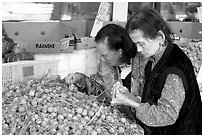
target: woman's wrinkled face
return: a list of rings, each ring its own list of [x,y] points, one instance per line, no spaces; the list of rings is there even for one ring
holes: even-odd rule
[[[119,66],[120,64],[120,52],[118,51],[110,50],[106,43],[107,42],[100,42],[96,43],[96,46],[97,52],[100,58],[104,59],[110,66]]]
[[[135,44],[137,47],[138,54],[139,52],[143,57],[147,58],[152,56],[159,50],[160,46],[160,40],[158,38],[152,39],[145,38],[142,31],[137,29],[134,30],[130,32],[130,36],[132,40]]]

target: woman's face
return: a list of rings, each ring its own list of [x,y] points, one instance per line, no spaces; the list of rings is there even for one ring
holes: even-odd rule
[[[98,42],[97,44],[96,42],[96,47],[99,57],[100,57],[106,61],[110,66],[119,66],[120,64],[120,54],[121,54],[120,50],[116,51],[112,50],[110,50],[106,44],[106,42]]]
[[[157,53],[157,50],[158,52],[160,48],[160,44],[159,44],[161,41],[159,37],[154,39],[150,39],[146,38],[143,36],[143,32],[140,30],[137,29],[133,30],[131,33],[130,31],[130,36],[132,40],[135,44],[137,46],[137,50],[140,54],[146,58],[150,57],[155,54]]]

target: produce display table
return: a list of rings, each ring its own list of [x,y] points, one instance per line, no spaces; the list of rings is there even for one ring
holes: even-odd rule
[[[181,38],[180,41],[175,41],[175,43],[179,45],[179,46],[186,54],[190,59],[194,68],[195,74],[197,76],[201,67],[202,61],[202,41],[193,41],[190,39]]]
[[[73,86],[68,86],[64,84],[60,83],[55,80],[42,80],[31,80],[20,84],[14,85],[4,88],[2,93],[3,97],[2,102],[2,134],[5,135],[140,135],[144,134],[144,131],[135,121],[131,121],[121,114],[117,109],[107,105],[103,102],[98,103],[95,99],[95,96],[88,96],[85,94],[80,92]]]

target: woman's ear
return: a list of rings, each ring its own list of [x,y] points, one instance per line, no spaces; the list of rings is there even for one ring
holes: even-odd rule
[[[123,53],[122,49],[120,49],[116,52],[118,52],[119,57],[122,57],[122,51]]]
[[[159,44],[160,42],[163,46],[165,41],[165,36],[162,30],[159,30],[158,32],[158,36]]]

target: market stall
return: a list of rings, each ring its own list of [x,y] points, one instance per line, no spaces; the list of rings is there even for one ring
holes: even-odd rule
[[[68,2],[63,6],[58,3],[52,4],[46,2],[46,17],[50,17],[44,21],[39,21],[40,13],[36,13],[37,20],[30,20],[31,16],[25,16],[28,20],[23,20],[22,16],[18,14],[19,21],[7,21],[2,22],[2,111],[2,134],[5,135],[145,135],[144,130],[137,120],[130,115],[120,112],[118,107],[111,105],[104,100],[98,100],[98,96],[92,95],[88,95],[82,92],[74,85],[67,85],[63,79],[70,73],[80,72],[88,76],[98,72],[99,64],[99,58],[96,49],[96,44],[94,41],[94,37],[100,28],[107,24],[112,23],[119,24],[124,26],[127,19],[127,12],[122,16],[118,13],[121,8],[128,11],[128,4],[104,2],[95,2],[94,15],[90,14],[92,9],[86,3],[90,13],[86,16],[79,14],[79,9],[83,9],[83,3],[74,3]],[[168,22],[176,36],[175,41],[190,59],[193,65],[196,77],[200,71],[202,62],[202,22],[191,23],[175,22]],[[131,66],[126,66],[122,69],[121,78],[124,79],[131,70]],[[200,92],[202,90],[202,84],[199,79]],[[67,20],[69,15],[74,19]],[[110,19],[114,12],[114,20]],[[146,5],[154,6],[154,4],[150,3]],[[56,10],[50,13],[50,9]],[[11,15],[3,15],[9,18]],[[58,20],[59,16],[64,20]],[[93,17],[91,21],[86,19]],[[115,8],[110,7],[115,5]],[[71,16],[68,12],[73,14]],[[111,89],[105,89],[104,91]],[[51,18],[54,20],[49,20]]]

